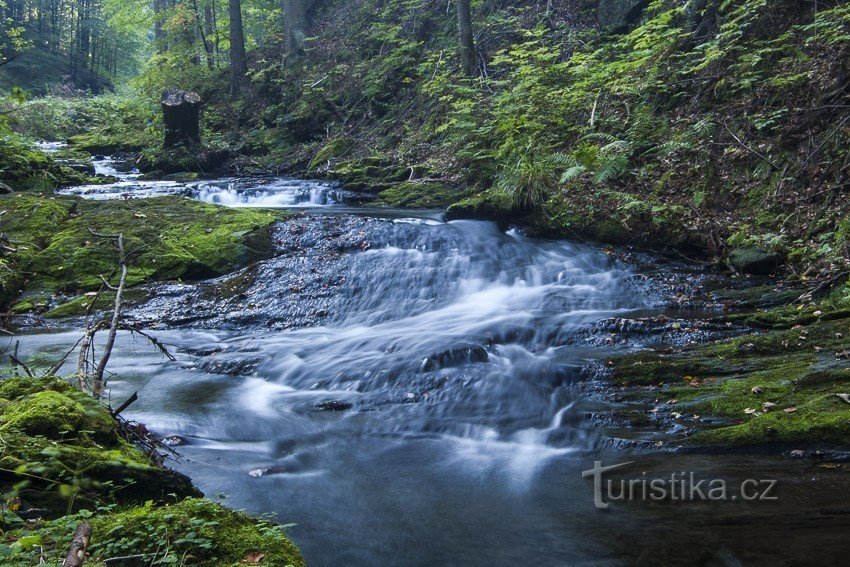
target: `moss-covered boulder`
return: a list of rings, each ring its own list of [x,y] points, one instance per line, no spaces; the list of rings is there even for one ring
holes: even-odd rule
[[[334,139],[322,146],[312,159],[308,167],[312,170],[317,169],[326,165],[332,160],[343,156],[354,147],[355,141],[348,137],[344,136]]]
[[[446,216],[448,220],[467,218],[500,221],[515,218],[523,212],[517,207],[511,195],[504,191],[496,189],[490,189],[460,200],[449,206]]]
[[[202,498],[186,476],[157,466],[151,459],[119,436],[116,423],[101,405],[58,378],[15,378],[0,381],[0,490],[4,496],[4,512],[0,518],[0,562],[11,567],[61,563],[76,525],[89,521],[94,531],[86,565],[101,566],[116,563],[106,560],[121,557],[157,557],[157,563],[209,566],[250,564],[299,567],[305,565],[298,550],[286,536],[281,526],[234,511]],[[16,502],[6,509],[6,502]]]
[[[77,198],[27,194],[0,196],[0,207],[7,212],[2,218],[2,230],[19,246],[12,260],[16,269],[2,275],[5,291],[3,299],[6,304],[27,284],[30,289],[69,293],[99,289],[102,275],[108,278],[116,269],[117,253],[113,242],[93,237],[88,229],[103,234],[123,233],[129,262],[128,285],[152,281],[174,279],[201,279],[225,274],[249,263],[272,255],[271,226],[282,214],[250,210],[237,210],[202,203],[179,197],[169,197],[124,201],[90,201]]]
[[[82,166],[80,162],[64,163],[34,148],[19,137],[13,135],[0,138],[0,181],[15,191],[50,190],[63,186],[101,183],[110,181],[110,178],[94,176],[91,169]]]
[[[117,131],[92,131],[70,137],[67,142],[72,148],[95,155],[109,155],[133,153],[139,152],[150,145],[153,140],[144,133],[128,129]]]
[[[48,516],[58,516],[70,507],[78,509],[107,498],[117,502],[126,502],[164,499],[167,495],[194,496],[199,494],[185,475],[159,467],[119,435],[117,424],[101,404],[59,379],[10,378],[0,382],[0,399],[5,400],[0,409],[0,434],[5,448],[0,454],[0,490],[15,488],[23,498]]]
[[[464,194],[455,188],[444,183],[427,181],[407,181],[395,184],[379,193],[375,204],[382,206],[425,209],[432,208],[443,208],[458,200]]]
[[[137,164],[140,170],[153,178],[179,174],[194,173],[209,175],[224,173],[229,160],[233,157],[233,153],[227,148],[216,148],[204,146],[198,146],[188,147],[180,145],[175,147],[165,148],[158,147],[146,149],[143,153]]]
[[[14,430],[34,436],[43,436],[49,439],[61,439],[84,432],[100,443],[108,443],[117,441],[114,422],[100,407],[86,402],[82,395],[75,392],[61,392],[48,390],[32,394],[12,402],[0,413],[0,433]]]

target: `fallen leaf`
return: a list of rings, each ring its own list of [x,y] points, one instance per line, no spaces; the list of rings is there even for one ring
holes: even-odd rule
[[[259,564],[265,556],[265,553],[257,552],[250,552],[241,562],[244,564]]]
[[[765,402],[762,404],[762,408],[764,411],[768,411],[769,409],[770,408],[776,406],[776,404],[771,402]]]
[[[747,414],[752,414],[756,413],[756,410],[748,407],[744,409],[744,413]]]
[[[790,408],[785,408],[783,411],[786,413],[792,413],[797,411],[797,408],[795,407],[788,407]]]
[[[759,395],[763,393],[763,389],[759,386],[755,386],[751,389],[751,393],[755,395]]]
[[[850,404],[850,394],[844,393],[839,393],[835,395],[837,396],[844,401],[849,404]]]

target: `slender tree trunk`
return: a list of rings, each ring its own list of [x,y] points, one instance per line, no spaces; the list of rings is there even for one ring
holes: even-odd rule
[[[210,3],[208,1],[204,7],[204,40],[207,57],[208,66],[212,69],[215,64],[215,57],[213,41],[214,31],[214,26],[213,9]]]
[[[308,9],[305,0],[282,0],[282,4],[284,23],[284,52],[286,56],[290,56],[297,55],[303,52],[304,46],[304,40],[308,26]]]
[[[154,18],[154,34],[156,51],[160,54],[164,53],[166,48],[162,22],[164,8],[162,0],[153,0]]]
[[[463,71],[468,76],[474,76],[477,71],[476,55],[472,29],[470,0],[457,0],[457,5],[459,29],[459,37],[461,60]]]
[[[247,65],[241,8],[241,0],[229,0],[230,30],[232,88],[234,95],[240,94],[246,84],[247,74]]]

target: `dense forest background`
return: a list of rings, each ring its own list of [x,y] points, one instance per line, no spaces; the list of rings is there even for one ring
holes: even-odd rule
[[[558,1],[336,0],[158,0],[154,2],[117,2],[110,0],[5,0],[0,83],[7,92],[5,122],[18,133],[41,139],[70,139],[78,149],[92,153],[136,152],[146,170],[167,175],[188,170],[205,174],[224,163],[231,173],[286,172],[344,180],[351,188],[376,191],[382,204],[449,207],[452,215],[505,219],[539,234],[676,248],[689,256],[726,257],[732,249],[751,245],[782,255],[797,274],[835,274],[847,269],[848,225],[848,48],[850,9],[845,2],[682,0],[564,0]],[[159,95],[167,87],[197,91],[204,101],[203,146],[190,152],[163,150]]]

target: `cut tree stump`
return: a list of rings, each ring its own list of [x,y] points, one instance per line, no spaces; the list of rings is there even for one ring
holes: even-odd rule
[[[81,523],[77,528],[75,533],[68,553],[65,559],[62,563],[63,567],[79,567],[83,566],[86,558],[86,553],[93,531],[91,526],[87,523]]]
[[[201,98],[197,93],[172,89],[164,92],[161,99],[165,129],[164,147],[173,147],[179,144],[190,146],[201,143],[199,122],[200,118]]]

